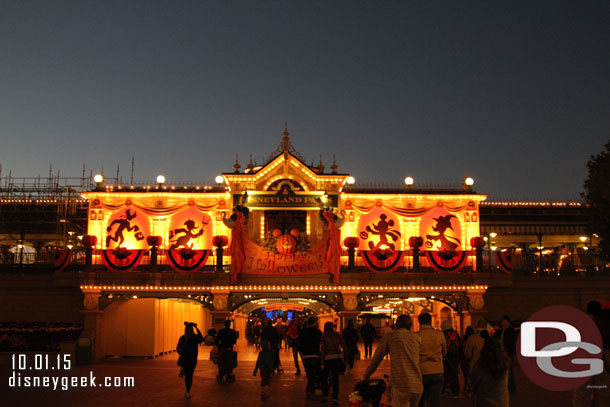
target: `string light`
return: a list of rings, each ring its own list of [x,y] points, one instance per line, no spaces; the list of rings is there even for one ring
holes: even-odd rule
[[[354,293],[361,292],[386,292],[390,291],[399,292],[405,292],[422,291],[426,292],[437,291],[487,291],[488,285],[454,285],[432,286],[408,286],[404,285],[396,286],[355,286],[307,285],[303,286],[291,285],[252,285],[230,286],[162,286],[158,287],[148,286],[110,286],[80,285],[81,291],[146,291],[150,292],[163,291],[210,291],[214,293],[247,292],[253,291],[256,292],[301,292],[305,291],[322,292]]]

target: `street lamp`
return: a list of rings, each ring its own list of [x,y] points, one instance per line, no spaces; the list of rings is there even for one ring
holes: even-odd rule
[[[158,182],[158,187],[161,188],[166,181],[166,180],[165,176],[161,175],[158,175],[156,178],[157,184]]]
[[[412,187],[414,183],[414,179],[410,176],[407,176],[404,181],[408,189]]]
[[[215,177],[215,182],[219,185],[220,185],[224,183],[224,178],[220,175],[219,175]]]
[[[464,180],[464,189],[468,191],[471,191],[474,184],[474,179],[470,177],[466,177]]]
[[[96,189],[100,190],[103,188],[104,184],[104,176],[101,174],[96,174],[94,177],[94,181],[96,184]]]

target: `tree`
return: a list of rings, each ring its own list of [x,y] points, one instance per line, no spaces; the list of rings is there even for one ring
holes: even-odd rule
[[[590,219],[591,231],[599,236],[600,241],[599,245],[603,259],[610,260],[610,140],[598,155],[591,156],[587,164],[588,172],[588,176],[584,183],[584,191],[581,195],[585,199],[588,209]]]

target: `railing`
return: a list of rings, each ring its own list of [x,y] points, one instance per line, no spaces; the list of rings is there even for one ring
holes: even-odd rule
[[[597,254],[590,253],[586,255],[559,257],[543,256],[542,262],[534,252],[529,252],[517,259],[513,258],[512,273],[518,275],[591,275],[603,273],[610,273],[610,269]],[[20,253],[4,252],[0,253],[0,273],[55,273],[55,265],[56,253],[44,250],[38,253]],[[414,272],[433,273],[437,272],[425,255],[420,254],[418,270],[414,266],[413,255],[411,251],[406,251],[394,272]],[[212,251],[205,263],[198,272],[209,273],[226,273],[230,271],[231,259],[229,255],[223,255],[222,267],[217,268],[217,255]],[[354,267],[349,267],[349,259],[347,251],[343,251],[340,260],[342,273],[360,273],[369,271],[361,255],[357,251],[354,260]],[[70,264],[62,271],[89,271],[86,266],[86,256],[84,248],[79,247],[72,250]],[[483,264],[480,272],[504,273],[493,252],[485,250],[483,254]],[[142,259],[133,272],[151,272],[155,269],[151,263],[150,251],[146,251],[143,255]],[[174,272],[163,250],[159,250],[156,271],[161,272]],[[463,265],[460,269],[460,273],[476,272],[474,253],[468,253]],[[93,255],[90,271],[99,272],[109,272],[108,268],[104,264],[100,255]]]

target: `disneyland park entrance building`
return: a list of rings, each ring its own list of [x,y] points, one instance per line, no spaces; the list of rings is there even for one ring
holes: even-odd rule
[[[482,270],[479,205],[487,196],[473,193],[471,184],[444,190],[421,190],[412,185],[391,189],[357,187],[350,175],[338,173],[335,162],[327,173],[322,165],[307,165],[292,145],[287,130],[280,145],[263,166],[248,165],[243,172],[236,159],[233,172],[224,173],[215,187],[172,187],[163,183],[140,187],[105,186],[102,178],[92,191],[81,194],[89,201],[87,235],[82,238],[86,248],[79,279],[83,297],[84,336],[91,340],[95,359],[110,355],[153,357],[174,350],[184,321],[195,321],[203,328],[219,327],[229,317],[240,334],[240,345],[245,345],[247,319],[255,313],[273,315],[316,314],[322,322],[333,321],[341,328],[347,320],[380,315],[389,320],[399,314],[431,313],[436,328],[446,319],[460,332],[486,314],[483,295],[494,279]],[[73,259],[67,254],[56,258],[57,272]]]

